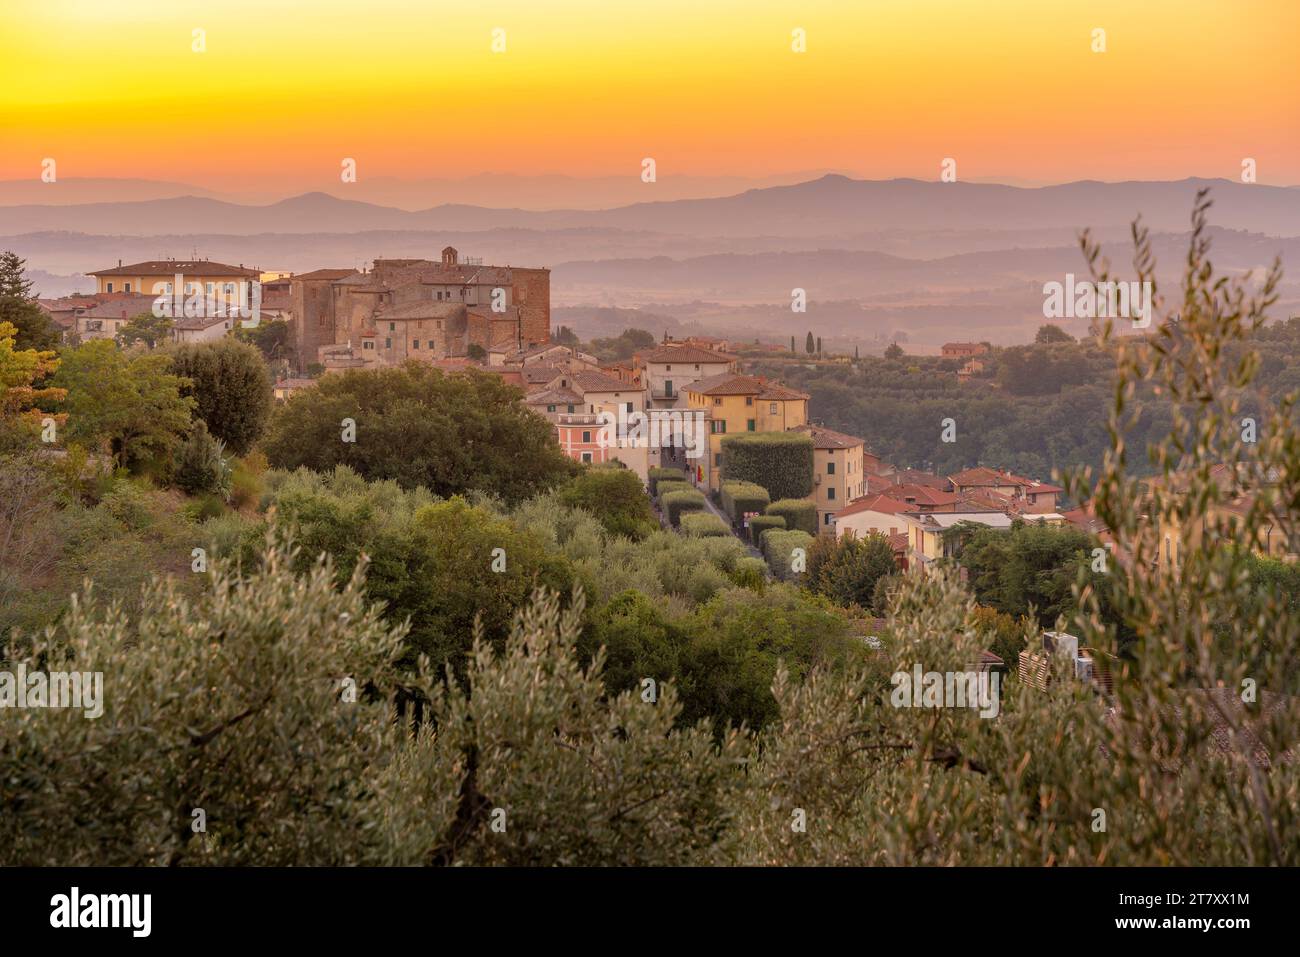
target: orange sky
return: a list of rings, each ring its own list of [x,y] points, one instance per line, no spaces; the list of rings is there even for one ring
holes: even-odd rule
[[[4,0],[0,18],[0,179],[39,177],[42,158],[55,157],[60,177],[106,176],[177,180],[217,188],[337,182],[342,157],[356,158],[360,176],[443,177],[486,172],[639,175],[642,157],[655,157],[661,179],[677,173],[754,175],[832,167],[862,176],[937,178],[942,157],[954,157],[961,179],[997,178],[1020,182],[1239,175],[1243,157],[1256,159],[1260,183],[1300,184],[1300,87],[1295,70],[1300,24],[1298,0],[807,0],[803,2],[752,0],[510,0],[448,3],[430,0]],[[791,52],[791,30],[807,31],[807,53]],[[1091,52],[1091,30],[1106,30],[1106,53]],[[191,51],[194,29],[206,30],[206,53]],[[490,50],[495,27],[505,29],[506,52]]]

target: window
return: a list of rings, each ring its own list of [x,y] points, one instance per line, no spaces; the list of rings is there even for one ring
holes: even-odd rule
[[[235,294],[236,288],[235,283],[225,283],[225,290],[226,294],[232,296]]]
[[[395,331],[395,323],[390,321],[389,326],[389,331]]]
[[[713,397],[713,404],[716,406],[722,406],[722,397]]]
[[[363,342],[363,349],[373,350],[374,346],[374,341],[367,340]]]
[[[571,414],[575,412],[575,406],[570,402],[567,406],[567,412]]]
[[[711,432],[714,434],[722,434],[726,433],[726,420],[714,420],[711,424]]]
[[[835,462],[830,460],[827,464],[827,475],[835,475]]]
[[[750,418],[747,422],[747,430],[751,432],[756,431],[756,420]]]
[[[582,443],[589,443],[591,440],[591,431],[582,431]]]
[[[630,414],[634,411],[633,407],[634,403],[632,402],[628,402],[624,405],[626,405],[626,412]]]
[[[207,282],[205,285],[205,291],[207,296],[212,296],[215,291],[215,283],[211,282]]]
[[[106,291],[110,293],[114,292],[114,286],[112,282],[107,282],[106,287]]]
[[[671,371],[671,364],[669,364],[665,366],[666,371]]]
[[[832,486],[827,486],[827,499],[831,501],[835,500],[835,488]]]
[[[436,294],[436,299],[440,301],[443,299],[443,292],[441,291],[437,291]]]
[[[747,396],[745,401],[747,406],[753,406],[754,401],[752,396]]]
[[[417,320],[416,325],[417,329],[421,329],[423,328],[423,324],[422,320]]]
[[[128,293],[132,292],[132,285],[129,281],[124,284],[124,292]]]
[[[833,518],[833,514],[828,512],[824,516],[824,524],[828,526],[832,524]]]
[[[392,338],[385,338],[385,349],[392,349]]]
[[[412,341],[412,348],[417,351],[420,347],[420,343],[418,339]]]
[[[593,462],[592,453],[590,452],[582,452],[582,462],[589,464]]]
[[[166,282],[163,284],[164,288],[164,292],[169,295],[173,293],[173,284],[170,282]]]
[[[665,380],[665,397],[672,397],[674,393],[673,392],[673,380]]]
[[[721,468],[721,453],[714,453],[714,468]]]
[[[553,413],[557,411],[557,406],[554,404],[549,404],[547,407],[547,412]]]
[[[195,293],[196,289],[196,284],[192,282],[186,282],[185,285],[185,294],[191,294]]]
[[[771,402],[769,409],[769,414],[774,415],[778,414],[778,402]]]

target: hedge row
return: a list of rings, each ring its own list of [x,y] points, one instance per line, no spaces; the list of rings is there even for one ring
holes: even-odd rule
[[[769,492],[762,486],[752,482],[738,481],[723,481],[720,490],[720,500],[722,509],[731,519],[733,523],[740,524],[746,512],[762,513],[770,502]]]
[[[661,497],[661,505],[666,511],[670,521],[673,526],[679,525],[681,516],[685,512],[706,510],[706,501],[704,495],[695,489],[682,489],[668,492]]]
[[[784,517],[773,515],[759,515],[751,519],[749,528],[751,539],[755,545],[761,547],[761,534],[768,529],[786,530],[786,521]]]
[[[689,512],[681,516],[680,525],[682,531],[687,535],[699,537],[729,537],[732,533],[724,521],[710,512]]]
[[[684,480],[684,474],[682,470],[668,467],[653,467],[648,470],[648,485],[651,497],[657,496],[657,480]]]
[[[661,503],[665,495],[671,492],[678,491],[695,491],[694,485],[684,480],[678,479],[669,480],[665,479],[661,479],[657,482],[656,497]]]
[[[762,536],[762,549],[767,562],[775,577],[784,580],[791,580],[807,570],[807,557],[814,541],[814,536],[802,531],[785,531],[777,529],[768,529]],[[796,573],[793,567],[797,549],[802,549],[802,569]]]
[[[722,474],[726,481],[746,481],[762,486],[768,491],[770,499],[803,498],[812,494],[814,465],[813,440],[808,434],[792,432],[765,432],[727,436],[722,439]]]
[[[818,532],[817,523],[817,510],[813,501],[805,499],[782,499],[771,503],[765,510],[765,515],[784,517],[787,528],[791,530],[800,530],[815,536]]]

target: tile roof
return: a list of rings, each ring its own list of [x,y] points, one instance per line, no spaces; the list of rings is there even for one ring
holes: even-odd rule
[[[581,392],[632,392],[641,390],[637,387],[599,371],[592,370],[573,373],[571,379]]]
[[[539,390],[527,396],[525,400],[527,404],[577,404],[582,402],[582,396],[568,389],[561,388]]]
[[[864,445],[864,441],[857,437],[842,433],[820,426],[809,424],[794,427],[791,431],[806,433],[812,435],[815,449],[846,449]]]
[[[157,297],[143,294],[126,295],[98,298],[86,306],[86,311],[80,315],[88,318],[132,318],[143,313],[151,313]]]
[[[423,300],[382,306],[375,313],[374,322],[415,320],[422,319],[455,319],[466,310],[462,304]]]
[[[776,383],[765,383],[763,391],[759,395],[759,400],[777,400],[781,401],[800,400],[810,400],[810,395]]]
[[[234,266],[206,260],[164,260],[160,261],[149,261],[87,273],[93,276],[125,276],[148,275],[171,276],[178,273],[188,276],[243,276],[256,279],[260,277],[260,270],[239,266]]]
[[[731,357],[724,354],[693,346],[685,345],[664,345],[640,354],[641,359],[645,362],[666,363],[678,362],[691,363],[729,363],[735,360]]]
[[[354,269],[339,269],[323,268],[300,274],[296,274],[291,277],[291,281],[317,281],[322,280],[333,281],[340,280],[359,273]]]
[[[949,487],[948,479],[925,471],[907,468],[905,469],[896,469],[888,478],[895,484],[908,484],[923,485],[940,490],[947,491]]]
[[[834,514],[835,520],[867,511],[873,511],[888,514],[898,514],[915,510],[915,506],[900,500],[895,499],[883,494],[876,494],[863,496],[850,502],[847,506]]]
[[[765,390],[765,383],[758,377],[736,373],[727,372],[707,377],[682,386],[682,391],[708,395],[758,395]]]

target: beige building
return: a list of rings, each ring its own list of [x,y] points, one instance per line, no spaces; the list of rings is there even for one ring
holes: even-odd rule
[[[685,408],[687,403],[685,396],[688,386],[699,381],[735,371],[735,359],[731,356],[689,345],[663,345],[636,355],[636,362],[642,371],[641,380],[646,387],[648,408]]]
[[[241,293],[240,283],[259,282],[262,274],[260,270],[239,265],[235,266],[204,260],[170,260],[148,261],[124,266],[120,260],[117,267],[88,273],[97,279],[97,291],[101,293],[113,293],[117,292],[143,294],[153,297],[165,294],[214,298],[233,303]],[[178,275],[180,286],[176,286]]]
[[[816,505],[819,531],[823,534],[836,535],[835,516],[846,504],[862,496],[865,490],[864,443],[862,439],[819,426],[804,423],[790,430],[811,435],[814,445],[813,499]]]

